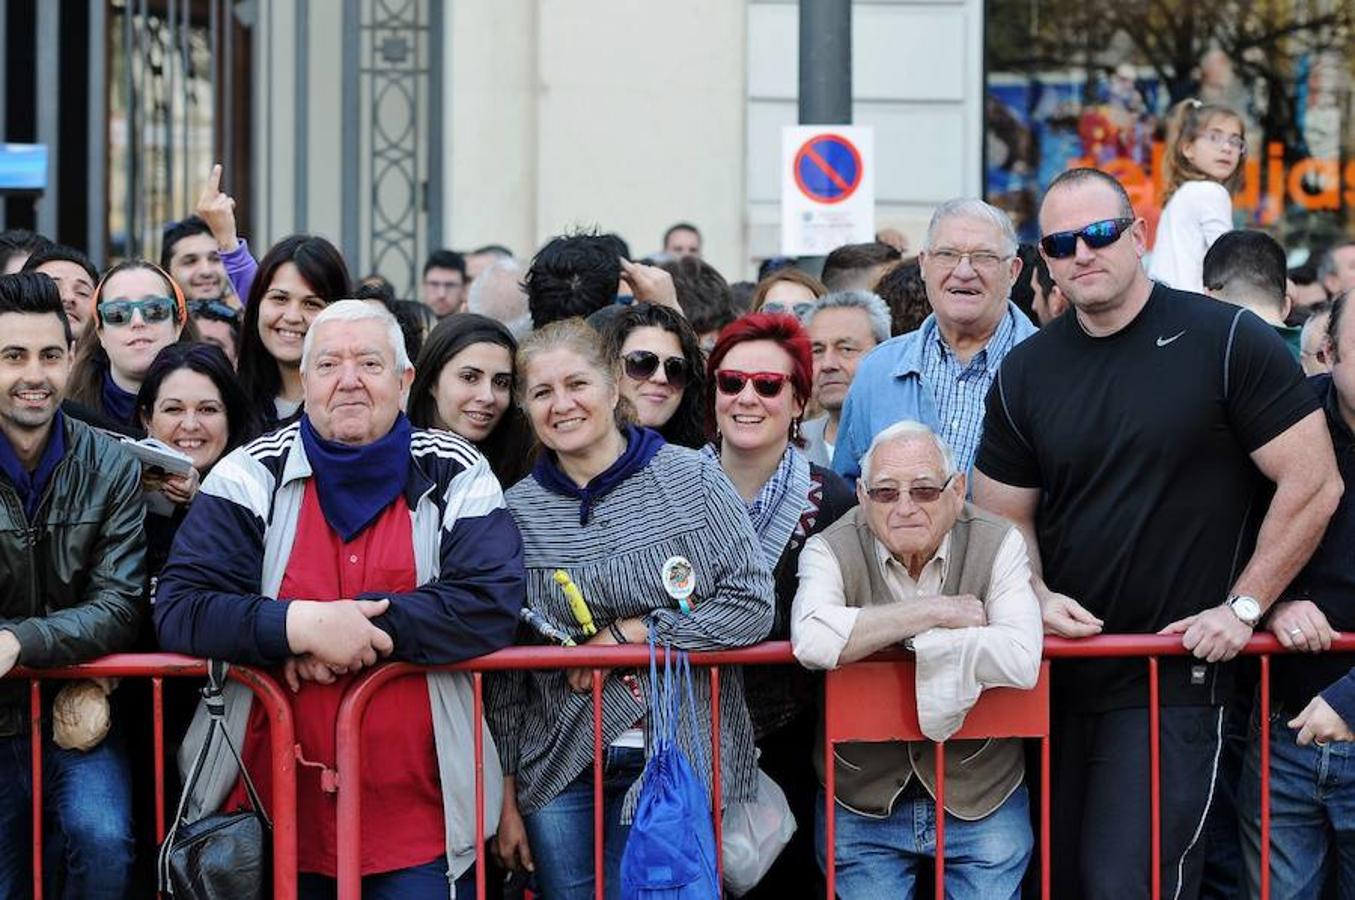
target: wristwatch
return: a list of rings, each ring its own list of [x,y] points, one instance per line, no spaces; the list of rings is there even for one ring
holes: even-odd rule
[[[1249,627],[1254,629],[1261,618],[1262,610],[1259,601],[1253,597],[1245,595],[1231,595],[1225,603],[1240,620]]]

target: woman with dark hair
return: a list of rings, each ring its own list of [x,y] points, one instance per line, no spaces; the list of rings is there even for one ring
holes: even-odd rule
[[[462,312],[443,319],[429,335],[418,358],[409,396],[408,417],[415,427],[445,429],[456,433],[475,444],[488,460],[500,483],[507,489],[530,471],[532,438],[522,411],[511,403],[514,384],[514,358],[519,345],[505,326],[489,317]]]
[[[160,350],[180,340],[197,341],[198,334],[189,317],[182,291],[169,275],[153,263],[142,260],[127,260],[107,270],[93,294],[90,317],[77,340],[65,410],[76,418],[96,426],[138,438],[144,433],[135,415],[135,397],[150,364]]]
[[[327,239],[299,233],[280,240],[264,256],[250,290],[243,321],[238,366],[240,384],[267,431],[285,423],[300,412],[303,398],[300,364],[304,337],[311,321],[329,304],[348,295],[350,289],[349,274],[341,254]]]
[[[745,315],[723,329],[708,362],[707,417],[716,439],[704,452],[718,460],[742,499],[774,583],[775,611],[771,640],[789,640],[791,607],[798,584],[798,559],[806,538],[825,529],[856,504],[852,489],[835,472],[811,463],[800,450],[799,427],[811,391],[813,363],[809,338],[794,315],[763,313]],[[812,896],[821,876],[815,862],[814,828],[803,825],[814,821],[817,781],[805,762],[815,746],[817,678],[800,666],[752,667],[743,671],[762,770],[783,788],[797,821],[802,824],[773,867],[748,897]]]
[[[697,450],[705,444],[704,399],[705,382],[704,361],[697,335],[684,316],[668,308],[642,303],[625,308],[608,320],[602,330],[603,348],[608,358],[618,361],[621,371],[619,386],[622,396],[634,407],[637,424],[658,431],[667,442]]]
[[[147,565],[150,576],[157,576],[165,561],[174,535],[196,494],[200,481],[221,457],[257,434],[257,420],[225,354],[215,345],[179,343],[165,347],[157,355],[147,371],[135,400],[136,415],[148,435],[193,459],[193,471],[181,477],[150,469],[143,476],[143,485],[157,492],[164,501],[153,503],[146,520],[148,544]]]

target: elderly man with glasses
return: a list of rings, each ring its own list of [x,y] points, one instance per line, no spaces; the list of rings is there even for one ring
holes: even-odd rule
[[[924,424],[906,420],[881,430],[863,457],[856,510],[806,542],[799,565],[800,584],[792,608],[792,645],[797,659],[809,668],[832,669],[900,643],[915,652],[918,717],[924,735],[940,742],[952,737],[984,688],[1002,686],[1030,689],[1037,680],[1042,648],[1039,614],[1024,540],[1014,525],[965,503],[966,479],[946,444]],[[839,896],[853,898],[913,897],[918,870],[935,854],[935,755],[930,743],[841,743],[836,750],[836,867]],[[1021,740],[952,741],[947,759],[963,761],[947,767],[945,795],[946,892],[965,897],[1016,898],[1033,846]],[[821,866],[826,863],[822,794],[817,813],[817,846]],[[821,781],[824,773],[822,754],[814,759]]]
[[[900,419],[912,419],[928,425],[953,449],[961,472],[969,472],[980,438],[984,398],[1003,359],[1013,346],[1036,332],[1035,325],[1008,300],[1012,285],[1021,269],[1017,238],[1007,214],[981,200],[961,198],[944,202],[933,215],[919,260],[933,314],[915,331],[887,340],[862,361],[842,407],[832,467],[850,480],[859,476],[859,460],[876,433]]]

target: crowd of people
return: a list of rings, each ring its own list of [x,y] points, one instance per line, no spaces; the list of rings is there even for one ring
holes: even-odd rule
[[[288,235],[255,258],[214,169],[194,215],[166,227],[159,262],[128,258],[100,270],[83,252],[19,230],[0,233],[0,550],[5,574],[0,673],[84,662],[112,652],[159,649],[265,668],[286,685],[297,732],[300,896],[335,895],[334,718],[350,682],[381,660],[448,665],[516,644],[660,645],[700,652],[789,639],[799,664],[726,670],[719,681],[721,807],[757,802],[762,776],[780,786],[798,829],[750,897],[821,896],[828,853],[841,898],[916,896],[936,851],[936,764],[931,743],[845,744],[824,760],[820,673],[901,645],[915,657],[918,723],[931,742],[951,739],[984,689],[1035,685],[1045,634],[1078,640],[1102,633],[1177,634],[1188,654],[1161,661],[1161,890],[1172,897],[1260,896],[1260,746],[1254,673],[1234,659],[1254,633],[1269,631],[1291,652],[1271,666],[1271,890],[1289,898],[1355,892],[1345,801],[1354,795],[1355,659],[1327,650],[1355,622],[1355,505],[1342,490],[1355,473],[1355,328],[1345,308],[1355,281],[1355,240],[1323,249],[1311,271],[1287,271],[1287,252],[1265,232],[1231,229],[1244,143],[1242,119],[1225,108],[1187,103],[1175,115],[1166,207],[1149,262],[1147,228],[1114,178],[1091,168],[1061,173],[1044,194],[1038,246],[1021,246],[1005,213],[974,197],[939,204],[916,256],[897,233],[834,250],[816,272],[785,259],[764,262],[757,282],[730,283],[704,259],[701,230],[685,221],[667,230],[658,253],[638,259],[615,233],[557,235],[525,261],[501,245],[429,253],[416,298],[402,299],[378,272],[357,280],[340,250],[321,235]],[[489,674],[483,721],[474,720],[470,676],[443,671],[395,682],[374,700],[363,725],[362,873],[366,897],[473,897],[476,877],[474,736],[482,731],[492,892],[564,900],[594,896],[592,669]],[[1149,678],[1139,660],[1066,660],[1053,668],[1054,895],[1097,899],[1149,895]],[[41,721],[49,890],[61,897],[125,897],[147,891],[137,772],[147,767],[127,686],[96,680],[44,691]],[[957,897],[1016,897],[1031,883],[1035,809],[1021,740],[953,741],[945,788],[947,891]],[[604,870],[612,897],[652,743],[647,670],[602,673]],[[0,685],[0,895],[21,896],[32,881],[29,694],[10,680]],[[241,756],[216,744],[186,806],[194,817],[249,804],[240,766],[271,797],[268,718],[245,690],[226,694],[225,719]],[[711,706],[698,701],[678,740],[710,789]],[[166,727],[189,761],[204,743],[205,713],[171,694]],[[835,765],[836,842],[825,845],[823,773]]]

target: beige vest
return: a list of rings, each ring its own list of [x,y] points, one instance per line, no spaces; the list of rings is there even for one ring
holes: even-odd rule
[[[862,815],[884,817],[891,814],[895,800],[916,774],[929,794],[935,796],[935,750],[930,741],[873,743],[857,742],[836,744],[836,800],[843,806]],[[975,820],[992,813],[1020,785],[1024,774],[1024,754],[1020,738],[983,740],[954,740],[946,743],[945,809],[960,820]],[[986,603],[994,562],[1002,542],[1014,525],[966,503],[951,532],[947,570],[942,595],[971,594]],[[876,553],[875,540],[860,506],[821,533],[834,555],[842,574],[847,607],[861,607],[896,603],[885,582]],[[824,782],[823,753],[823,727],[821,719],[814,760],[820,783]]]

